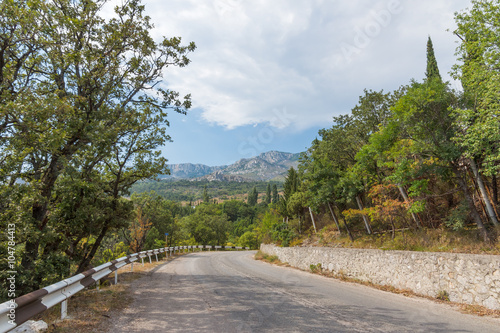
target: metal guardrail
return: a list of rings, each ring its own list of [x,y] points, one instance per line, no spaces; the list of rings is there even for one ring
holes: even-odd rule
[[[129,255],[104,264],[51,285],[0,304],[0,333],[7,332],[17,327],[31,318],[62,302],[61,309],[61,318],[64,319],[67,315],[67,300],[76,293],[97,282],[111,273],[115,271],[115,285],[118,281],[117,270],[130,263],[133,271],[133,263],[141,258],[144,264],[144,257],[148,257],[151,264],[151,256],[155,255],[158,262],[158,254],[163,253],[169,254],[192,250],[194,252],[194,248],[211,250],[214,246],[202,245],[198,246],[184,246],[168,247],[145,251]],[[243,249],[242,247],[220,246],[215,246],[215,249],[225,248],[226,249]],[[250,250],[247,246],[245,249]]]

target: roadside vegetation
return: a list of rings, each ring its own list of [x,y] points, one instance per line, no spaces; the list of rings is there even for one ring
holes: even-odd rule
[[[499,80],[498,67],[500,36],[500,1],[472,1],[471,10],[455,14],[457,29],[453,32],[461,41],[457,49],[458,60],[451,73],[454,79],[461,83],[463,90],[459,92],[442,79],[430,36],[427,43],[427,68],[422,68],[423,80],[413,80],[392,92],[365,90],[350,113],[334,117],[332,127],[320,130],[318,136],[301,158],[298,170],[290,169],[284,185],[283,199],[275,208],[284,221],[281,225],[274,225],[267,241],[277,242],[283,246],[306,244],[336,246],[349,246],[428,251],[450,251],[499,254],[499,208],[498,173],[500,169]]]
[[[411,80],[393,92],[365,90],[352,110],[333,118],[332,126],[321,131],[301,158],[298,169],[290,169],[283,183],[215,183],[199,182],[153,183],[156,176],[168,173],[166,159],[161,156],[160,148],[169,141],[167,111],[186,113],[191,105],[190,96],[160,89],[158,83],[170,66],[185,67],[190,63],[188,55],[196,49],[194,43],[184,43],[180,37],[167,38],[156,44],[150,35],[151,24],[140,1],[127,1],[117,7],[114,19],[100,18],[103,1],[57,1],[1,1],[5,29],[0,38],[0,222],[2,230],[14,230],[0,242],[0,301],[7,300],[7,271],[16,271],[17,297],[130,253],[166,246],[191,245],[235,245],[257,249],[262,242],[288,246],[339,246],[424,251],[441,251],[500,254],[499,233],[500,107],[500,64],[500,0],[472,1],[471,10],[456,14],[457,62],[451,73],[464,89],[459,92],[441,77],[430,36],[427,45],[427,68],[422,68],[423,80]]]

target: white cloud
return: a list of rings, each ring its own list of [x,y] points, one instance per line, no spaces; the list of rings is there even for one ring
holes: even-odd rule
[[[465,8],[469,1],[436,1],[426,0],[417,2],[392,0],[376,1],[335,1],[285,0],[267,1],[219,0],[209,1],[189,0],[145,1],[147,11],[156,27],[154,36],[182,36],[183,40],[196,42],[198,49],[191,55],[192,63],[186,68],[168,70],[165,80],[169,87],[184,93],[192,93],[194,107],[202,110],[202,117],[205,121],[231,129],[248,124],[268,123],[273,127],[273,110],[285,109],[294,116],[291,127],[299,130],[318,125],[329,126],[332,116],[348,112],[357,101],[364,88],[379,90],[395,89],[400,85],[408,83],[411,78],[421,79],[425,71],[425,45],[428,35],[432,36],[441,73],[444,77],[454,62],[454,36],[445,30],[454,28],[453,12]]]

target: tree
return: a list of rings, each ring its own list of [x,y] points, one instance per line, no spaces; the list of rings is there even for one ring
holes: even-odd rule
[[[279,195],[277,187],[277,184],[273,184],[272,191],[272,202],[273,204],[277,204],[279,201]]]
[[[248,247],[251,249],[258,249],[260,244],[258,241],[256,233],[252,231],[246,231],[238,240],[238,245],[242,247]]]
[[[143,215],[141,206],[136,209],[136,219],[134,219],[132,224],[131,224],[129,229],[130,233],[130,238],[129,243],[130,249],[132,253],[136,253],[140,252],[145,244],[148,233],[151,229],[152,225],[148,218]]]
[[[265,202],[265,203],[269,205],[270,204],[272,199],[271,189],[271,185],[272,184],[268,183],[266,191]]]
[[[218,205],[206,204],[202,204],[197,207],[194,214],[184,217],[183,220],[189,232],[198,244],[207,245],[225,245],[227,239],[227,235],[230,226],[228,216],[220,209]]]
[[[456,14],[455,19],[458,26],[454,33],[461,38],[461,43],[457,50],[461,64],[454,66],[454,77],[461,80],[464,91],[465,107],[455,108],[456,124],[460,130],[456,132],[455,140],[464,150],[464,154],[473,173],[474,180],[477,185],[489,219],[496,227],[500,226],[494,204],[498,200],[493,200],[497,195],[496,175],[500,169],[500,132],[498,118],[500,114],[498,101],[500,84],[499,85],[500,73],[498,69],[500,53],[498,49],[500,42],[499,34],[500,30],[500,1],[472,1],[472,7],[470,11]],[[494,192],[492,199],[488,193],[482,176],[491,176]]]
[[[202,196],[204,204],[205,203],[209,203],[210,201],[210,197],[208,193],[207,186],[205,185],[203,189],[203,196]]]
[[[1,159],[2,181],[9,178],[13,190],[22,192],[22,203],[32,215],[26,219],[18,213],[20,207],[10,206],[1,214],[13,215],[25,231],[20,240],[24,245],[20,269],[30,276],[24,285],[27,290],[39,288],[44,273],[34,267],[43,264],[45,258],[61,252],[60,241],[69,232],[72,245],[88,238],[89,232],[98,239],[112,228],[111,220],[124,212],[119,197],[133,183],[165,170],[166,162],[155,149],[169,139],[165,132],[167,108],[182,113],[190,106],[190,97],[180,98],[177,92],[161,89],[158,85],[165,69],[171,66],[185,67],[189,62],[186,54],[194,50],[194,43],[183,46],[180,38],[165,39],[157,43],[150,37],[151,24],[139,0],[128,1],[117,7],[113,18],[106,20],[98,15],[106,1],[76,1],[63,0],[52,3],[43,1],[21,2],[20,10],[11,6],[7,9],[14,14],[27,16],[18,20],[10,42],[23,35],[21,44],[9,43],[3,55],[26,56],[17,73],[9,66],[2,68],[2,97],[14,90],[23,93],[16,96],[16,103],[1,104]],[[85,211],[81,203],[91,203],[87,200],[75,201],[63,187],[72,183],[75,188],[79,182],[96,184],[90,192],[83,191],[80,195],[99,194],[92,204],[105,204],[100,211],[113,212],[102,217],[106,222],[97,230],[88,229],[79,234],[75,219],[65,220],[65,211],[58,209],[63,201]],[[98,219],[90,214],[86,214],[88,224],[98,225]],[[98,243],[85,256],[85,262],[93,252]],[[3,181],[2,192],[10,191]]]
[[[249,206],[254,206],[257,204],[258,198],[258,193],[256,187],[254,186],[251,191],[251,192],[248,193],[248,197],[247,201]]]
[[[467,202],[473,218],[484,239],[488,240],[488,233],[475,206],[474,201],[466,183],[467,176],[464,169],[461,148],[452,140],[457,131],[450,113],[450,108],[458,108],[456,95],[449,88],[448,84],[444,83],[437,79],[427,80],[422,84],[413,82],[406,95],[402,97],[394,108],[395,112],[394,121],[398,122],[404,138],[412,141],[412,150],[422,156],[428,156],[432,158],[427,165],[435,167],[435,172],[445,177],[450,177],[449,170],[452,172]]]
[[[440,75],[436,59],[434,54],[434,50],[431,38],[430,39],[430,35],[428,38],[427,45],[427,67],[425,75],[427,80],[434,79],[442,80]]]
[[[299,177],[297,172],[292,166],[288,171],[288,173],[285,179],[284,188],[284,197],[285,201],[288,201],[291,196],[297,191],[300,184]]]
[[[308,204],[312,209],[317,210],[325,206],[334,214],[334,208],[338,208],[340,212],[352,206],[358,207],[358,203],[368,190],[372,184],[380,181],[384,178],[384,174],[374,160],[369,158],[365,159],[362,168],[353,169],[358,162],[357,155],[360,151],[369,141],[370,137],[386,124],[391,115],[391,108],[402,94],[402,90],[388,93],[365,90],[357,104],[352,110],[351,115],[342,115],[334,118],[334,125],[328,129],[319,130],[319,138],[315,139],[306,154],[302,155],[299,170],[303,178],[304,186],[307,190],[307,198]],[[372,232],[368,222],[364,216],[366,231]],[[332,216],[335,222],[337,216]],[[350,234],[346,224],[346,231]]]

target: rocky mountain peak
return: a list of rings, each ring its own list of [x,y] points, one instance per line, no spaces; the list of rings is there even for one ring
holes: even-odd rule
[[[195,164],[187,163],[170,165],[171,174],[168,178],[188,179],[203,179],[211,181],[251,181],[258,180],[262,181],[273,180],[283,180],[289,168],[293,167],[297,168],[300,152],[296,154],[276,151],[270,151],[251,158],[243,158],[228,166],[221,166],[211,167],[201,164]]]

